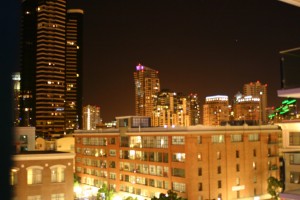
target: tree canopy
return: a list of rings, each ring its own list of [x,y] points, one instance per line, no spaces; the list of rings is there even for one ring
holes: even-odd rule
[[[272,176],[268,178],[268,186],[267,190],[268,192],[272,197],[273,198],[277,200],[281,191],[282,191],[283,185],[283,183],[276,178]]]
[[[159,198],[155,197],[151,198],[151,200],[187,200],[187,199],[180,197],[178,197],[177,193],[171,190],[169,190],[168,189],[167,194],[165,194],[161,193],[159,196]]]

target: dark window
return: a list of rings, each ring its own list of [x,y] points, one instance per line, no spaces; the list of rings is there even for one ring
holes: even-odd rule
[[[198,183],[198,191],[202,191],[203,189],[202,183]]]
[[[222,188],[222,181],[220,180],[218,180],[218,188]]]
[[[240,165],[238,164],[236,164],[236,171],[239,172],[240,170]]]
[[[202,176],[202,168],[198,168],[198,176]]]
[[[236,158],[239,158],[239,152],[240,151],[236,150]]]

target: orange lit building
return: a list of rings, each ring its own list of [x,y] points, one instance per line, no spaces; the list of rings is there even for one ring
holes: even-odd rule
[[[267,114],[266,109],[268,105],[267,98],[267,84],[261,84],[260,81],[256,81],[258,82],[251,82],[243,85],[243,95],[247,96],[251,96],[255,97],[260,98],[260,121],[265,124],[267,123]]]
[[[234,117],[235,120],[245,120],[245,121],[249,120],[253,120],[258,122],[260,119],[261,110],[260,107],[260,98],[256,97],[248,96],[236,95],[235,101],[233,105]]]
[[[135,111],[137,116],[146,116],[151,117],[153,112],[155,99],[157,98],[157,94],[160,90],[160,81],[158,77],[158,71],[155,70],[140,64],[136,66],[136,71],[134,72],[135,94]]]
[[[13,155],[12,159],[14,163],[11,170],[10,178],[10,182],[12,186],[13,192],[13,199],[24,200],[34,200],[73,199],[73,164],[74,154],[72,153],[57,152],[51,151],[25,151],[18,154]]]
[[[140,126],[141,120],[131,116],[130,118],[117,118],[119,125],[117,129],[109,129],[93,131],[77,130],[74,135],[76,156],[75,160],[76,173],[81,179],[81,183],[90,188],[98,188],[105,184],[123,196],[131,196],[149,200],[152,196],[157,196],[161,193],[165,193],[170,189],[174,190],[180,196],[193,200],[216,199],[225,199],[252,198],[267,194],[267,178],[270,176],[279,177],[278,141],[282,131],[275,125],[253,126],[213,126],[168,127],[162,128]]]
[[[206,97],[205,103],[203,106],[203,125],[216,126],[220,125],[222,121],[229,121],[230,117],[229,118],[230,112],[228,100],[228,96],[222,95],[216,95],[214,96],[210,96]]]

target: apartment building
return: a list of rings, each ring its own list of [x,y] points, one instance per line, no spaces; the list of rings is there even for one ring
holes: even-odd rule
[[[10,181],[12,188],[13,194],[11,199],[26,200],[51,200],[55,199],[60,200],[69,199],[73,199],[73,164],[74,154],[72,153],[57,152],[51,151],[25,151],[12,156],[13,161],[13,165],[11,169],[10,176]]]
[[[135,126],[120,127],[116,129],[106,129],[94,131],[78,130],[74,133],[76,154],[75,163],[76,173],[81,179],[81,183],[91,188],[100,188],[103,184],[107,184],[109,188],[125,197],[131,196],[149,200],[152,196],[157,196],[161,193],[165,193],[170,189],[174,190],[180,196],[191,200],[218,199],[229,199],[252,198],[267,195],[267,180],[269,176],[279,177],[278,141],[280,141],[281,129],[274,125],[252,126],[228,126],[221,126],[159,127],[132,128]],[[125,124],[121,121],[130,119],[134,121],[134,117],[126,119],[117,117],[118,124]]]

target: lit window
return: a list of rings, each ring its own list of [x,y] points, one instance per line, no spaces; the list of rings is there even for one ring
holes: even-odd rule
[[[173,182],[172,187],[173,190],[179,192],[184,193],[186,191],[186,187],[185,183],[183,183]]]
[[[10,185],[16,185],[18,181],[17,176],[18,169],[14,168],[12,170],[11,168],[10,175]]]
[[[249,134],[248,136],[248,140],[251,141],[259,141],[259,134]]]
[[[256,170],[256,164],[257,163],[253,162],[253,169]]]
[[[200,161],[202,160],[202,154],[200,153],[199,152],[197,157],[199,162]]]
[[[295,164],[299,165],[300,163],[300,153],[294,153],[290,155],[290,164]]]
[[[65,196],[64,198],[65,195],[62,193],[58,193],[60,194],[51,194],[51,200],[65,200]]]
[[[224,135],[213,135],[212,138],[212,143],[224,143],[225,142]]]
[[[201,144],[202,143],[202,139],[201,136],[197,136],[197,140],[198,144]]]
[[[41,200],[41,196],[39,195],[35,195],[33,196],[29,196],[28,195],[27,200]]]
[[[185,162],[185,153],[174,153],[172,157],[172,161],[175,162]]]
[[[112,156],[116,156],[116,150],[112,149],[109,150],[109,155]]]
[[[242,142],[242,135],[240,134],[233,134],[235,135],[231,135],[231,142]]]
[[[43,167],[37,166],[32,166],[27,168],[27,184],[31,185],[32,184],[37,184],[42,183],[42,173]]]
[[[290,132],[289,135],[289,145],[292,146],[300,146],[300,132]]]
[[[63,165],[55,165],[51,167],[50,166],[51,174],[51,182],[64,182],[65,180],[65,168],[67,168]]]
[[[292,172],[291,170],[290,175],[290,183],[299,184],[300,184],[300,172]]]
[[[240,178],[237,177],[236,180],[236,185],[240,185]]]
[[[185,137],[183,136],[172,136],[172,144],[177,145],[184,145],[185,143]]]

